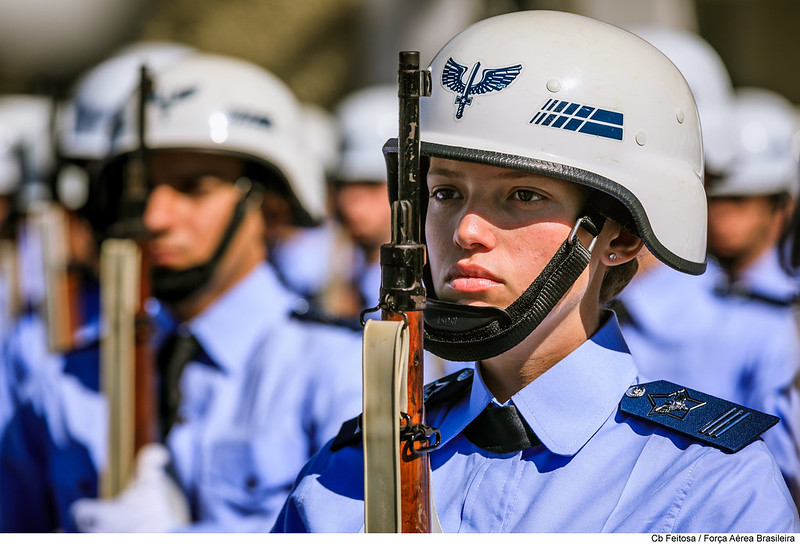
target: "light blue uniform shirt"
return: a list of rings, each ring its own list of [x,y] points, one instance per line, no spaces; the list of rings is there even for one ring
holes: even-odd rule
[[[196,523],[181,530],[214,531],[266,531],[272,524],[297,474],[307,459],[337,432],[342,422],[361,411],[361,335],[343,328],[298,320],[290,316],[296,296],[285,290],[268,264],[257,268],[192,321],[181,326],[196,336],[205,355],[187,364],[181,376],[180,421],[174,425],[167,438],[177,480],[186,493]],[[0,506],[24,495],[25,503],[9,522],[9,530],[71,530],[67,507],[77,498],[96,496],[96,474],[106,463],[105,436],[108,423],[104,396],[63,371],[63,358],[46,352],[44,329],[31,322],[17,340],[18,347],[27,346],[26,359],[36,359],[28,365],[41,371],[25,380],[25,424],[16,426],[29,432],[19,446],[3,452],[6,467],[13,468],[14,487],[1,484]],[[53,519],[52,503],[58,503],[57,519]]]
[[[426,422],[442,431],[442,445],[430,454],[433,499],[444,532],[740,532],[797,531],[800,527],[796,511],[773,458],[762,441],[756,441],[732,456],[619,412],[619,401],[630,386],[640,381],[615,319],[611,319],[589,340],[510,399],[543,444],[512,454],[494,454],[478,449],[460,432],[490,403],[495,401],[477,371],[469,394],[429,411]],[[305,466],[273,530],[277,532],[356,532],[363,529],[363,459],[361,443],[334,452],[324,449]]]
[[[257,269],[187,326],[213,363],[189,362],[181,377],[182,402],[178,413],[183,422],[175,424],[167,438],[180,483],[186,491],[200,524],[193,530],[266,531],[271,526],[295,478],[305,461],[337,433],[342,422],[361,412],[361,336],[351,330],[289,318],[295,297],[281,286],[270,267]]]
[[[711,261],[704,276],[691,276],[680,273],[660,264],[635,278],[618,297],[631,319],[621,319],[624,337],[643,376],[668,380],[782,418],[778,424],[762,436],[775,456],[790,487],[797,484],[800,474],[798,451],[800,444],[800,397],[794,381],[800,366],[800,344],[795,320],[790,310],[743,298],[715,294],[715,289],[724,278],[724,273]]]
[[[773,248],[745,269],[735,282],[754,294],[765,296],[775,300],[789,302],[796,299],[800,291],[800,283],[797,278],[793,278],[784,271],[780,264],[779,252],[777,248]]]
[[[82,294],[84,315],[88,320],[77,332],[75,337],[76,349],[66,354],[55,354],[48,351],[46,325],[37,314],[29,313],[16,321],[4,347],[4,364],[12,394],[13,409],[0,433],[0,531],[20,532],[31,531],[40,532],[73,530],[68,508],[77,499],[96,496],[98,468],[106,466],[107,407],[104,398],[98,394],[98,347],[99,331],[97,290],[89,286]]]
[[[297,229],[290,238],[281,241],[269,250],[269,258],[284,284],[290,289],[308,299],[313,299],[323,291],[334,272],[333,267],[343,268],[348,258],[337,254],[336,230],[330,222],[315,227]]]

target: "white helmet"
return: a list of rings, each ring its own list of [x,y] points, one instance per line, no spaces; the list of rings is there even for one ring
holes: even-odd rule
[[[327,176],[333,176],[337,165],[341,142],[341,137],[335,117],[326,109],[316,104],[308,103],[302,105],[303,130],[307,141],[307,145],[311,151],[320,161]]]
[[[122,108],[139,84],[141,67],[145,66],[153,74],[195,50],[190,47],[179,43],[143,41],[131,44],[122,48],[81,76],[73,87],[69,99],[60,106],[56,125],[58,152],[61,162],[55,185],[55,189],[59,200],[70,209],[81,209],[90,197],[90,166],[86,163],[103,161],[109,153],[112,136]],[[91,213],[87,208],[83,211]]]
[[[421,145],[423,155],[471,161],[523,170],[576,182],[612,196],[626,207],[635,224],[629,226],[658,258],[678,270],[698,275],[705,270],[706,240],[706,203],[703,185],[703,153],[697,108],[688,85],[676,67],[654,47],[625,30],[575,14],[545,11],[507,13],[476,23],[448,42],[431,63],[432,95],[421,100]],[[499,36],[515,40],[511,48]],[[639,70],[636,79],[631,77],[632,68]]]
[[[325,198],[324,175],[320,162],[308,148],[303,129],[301,108],[290,89],[276,77],[259,66],[241,59],[219,55],[196,53],[169,66],[153,78],[154,89],[146,104],[144,142],[147,149],[204,151],[239,156],[280,175],[286,183],[295,201],[297,225],[314,224],[325,217]],[[119,132],[112,143],[111,161],[139,149],[137,120],[139,99],[136,93],[125,106]]]
[[[139,42],[123,48],[84,74],[73,87],[70,100],[60,111],[58,122],[58,141],[60,154],[67,159],[78,160],[104,160],[108,154],[115,121],[121,109],[138,86],[140,78],[140,67],[145,65],[152,75],[195,50],[187,45],[167,42]]]
[[[771,90],[756,88],[741,88],[736,91],[735,118],[738,129],[738,149],[735,160],[727,175],[709,184],[707,189],[709,196],[734,196],[767,195],[786,193],[796,199],[800,188],[800,168],[797,145],[800,138],[800,124],[797,110],[786,98]]]
[[[735,125],[733,120],[734,92],[729,74],[720,56],[707,41],[695,33],[680,29],[661,27],[635,27],[632,31],[658,48],[676,65],[686,79],[693,93],[699,112],[703,135],[705,166],[707,172],[714,175],[723,175],[731,165],[736,152]]]
[[[380,85],[359,90],[345,97],[336,108],[336,114],[340,125],[343,138],[343,147],[336,179],[343,182],[386,182],[386,167],[381,150],[383,145],[388,139],[397,134],[398,124],[398,92],[394,85]]]
[[[54,166],[51,123],[53,112],[53,100],[47,97],[38,95],[9,95],[0,97],[0,186],[2,194],[16,193],[17,204],[25,211],[33,202],[51,199],[50,184]]]

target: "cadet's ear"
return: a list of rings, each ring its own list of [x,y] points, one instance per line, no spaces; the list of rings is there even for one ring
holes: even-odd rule
[[[611,239],[606,250],[600,257],[602,263],[607,266],[616,266],[628,262],[636,257],[643,247],[643,241],[627,229],[608,219],[604,228],[609,228],[613,229]]]

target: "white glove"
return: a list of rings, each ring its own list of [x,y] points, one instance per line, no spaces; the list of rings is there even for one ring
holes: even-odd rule
[[[164,445],[154,443],[143,447],[138,454],[136,465],[136,472],[129,486],[113,499],[82,499],[75,502],[70,510],[78,531],[85,532],[168,532],[189,523],[191,519],[189,507],[181,489],[165,471],[170,459],[170,453]]]

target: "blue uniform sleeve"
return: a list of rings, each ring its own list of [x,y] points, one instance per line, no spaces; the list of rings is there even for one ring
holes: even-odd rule
[[[665,531],[678,532],[704,532],[703,528],[716,527],[719,532],[762,533],[785,533],[798,532],[800,528],[797,510],[785,485],[778,467],[763,441],[758,440],[733,456],[712,449],[686,474],[685,497],[676,497],[676,508],[672,515],[665,516]],[[702,479],[696,476],[702,474]]]
[[[791,312],[787,311],[785,320],[780,321],[772,330],[775,341],[765,341],[760,346],[761,351],[754,365],[752,383],[743,385],[750,393],[752,399],[750,406],[782,418],[778,424],[763,435],[764,441],[774,456],[788,486],[800,493],[800,395],[797,378],[800,371],[800,338],[797,334],[795,319]],[[800,501],[800,495],[795,498]]]
[[[80,498],[95,497],[98,483],[96,469],[85,446],[69,437],[56,443],[49,432],[47,421],[28,404],[21,406],[7,426],[0,442],[0,532],[50,532],[58,530],[68,532],[75,530],[69,511],[72,504]]]

